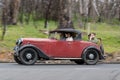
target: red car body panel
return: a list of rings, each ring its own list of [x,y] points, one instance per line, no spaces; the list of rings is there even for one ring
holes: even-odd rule
[[[49,49],[49,43],[52,41],[50,39],[46,39],[38,38],[23,38],[23,42],[22,45],[30,44],[34,45],[45,53],[48,53]]]
[[[80,40],[70,41],[64,41],[60,40],[48,39],[34,38],[23,38],[23,42],[22,45],[30,44],[34,45],[45,53],[45,55],[50,56],[48,57],[59,58],[80,58],[82,54],[82,53],[84,50],[86,48],[92,45],[93,46],[94,46],[99,49],[99,47],[97,47],[97,45],[93,43],[85,41]]]

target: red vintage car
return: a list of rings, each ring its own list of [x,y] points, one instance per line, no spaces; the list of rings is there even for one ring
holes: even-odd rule
[[[73,61],[78,64],[85,64],[83,63],[90,65],[96,64],[98,61],[104,59],[104,54],[100,47],[96,44],[88,41],[83,41],[81,36],[81,32],[77,30],[73,29],[56,29],[58,30],[50,31],[49,34],[49,38],[45,39],[41,38],[24,38],[18,39],[18,41],[16,43],[16,47],[14,49],[15,51],[14,56],[14,60],[19,64],[30,65],[35,64],[37,60],[69,60]],[[69,33],[73,39],[74,40],[68,41],[66,41],[66,34]]]

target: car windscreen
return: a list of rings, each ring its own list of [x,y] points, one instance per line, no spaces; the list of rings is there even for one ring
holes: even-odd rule
[[[49,35],[50,40],[51,39],[62,40],[66,40],[66,35],[65,34],[69,33],[67,32],[51,32]],[[69,32],[71,35],[74,41],[75,40],[81,40],[81,34],[74,33],[70,32],[72,33]]]

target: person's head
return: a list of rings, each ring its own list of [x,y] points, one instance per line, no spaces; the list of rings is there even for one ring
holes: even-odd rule
[[[71,37],[71,34],[70,33],[66,33],[65,36],[67,37]]]
[[[96,35],[96,33],[91,33],[91,37],[93,37],[93,39]]]
[[[96,34],[97,33],[91,33],[88,35],[88,39],[93,38],[95,38]]]

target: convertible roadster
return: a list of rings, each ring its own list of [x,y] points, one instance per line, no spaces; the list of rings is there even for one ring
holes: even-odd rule
[[[42,38],[22,38],[18,39],[16,43],[16,47],[13,49],[15,50],[14,55],[14,60],[19,64],[27,65],[31,65],[35,64],[37,60],[68,60],[73,61],[78,64],[84,64],[93,65],[97,63],[100,60],[104,59],[104,54],[99,45],[96,44],[88,41],[83,41],[82,39],[81,32],[77,30],[73,29],[55,29],[57,30],[50,31],[49,34],[49,38],[46,39]],[[67,41],[66,38],[66,34],[69,33],[73,39],[72,41]]]

